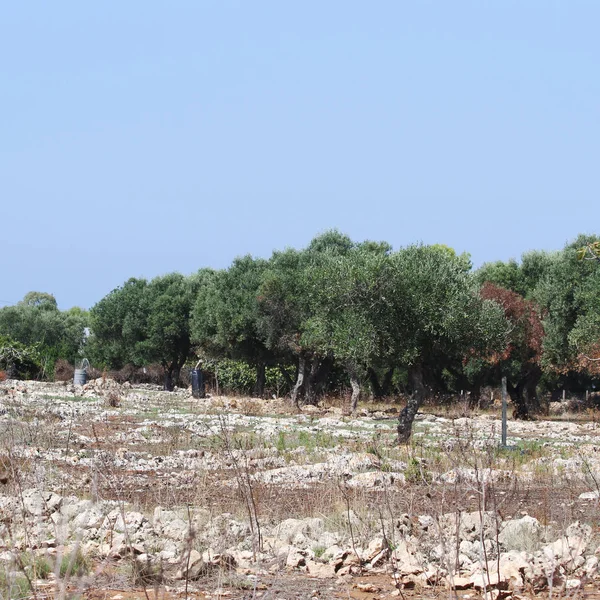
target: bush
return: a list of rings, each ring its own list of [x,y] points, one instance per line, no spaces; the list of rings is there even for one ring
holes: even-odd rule
[[[128,382],[133,383],[147,383],[161,385],[164,379],[164,370],[161,365],[153,364],[143,367],[138,367],[132,364],[128,364],[118,370],[113,370],[108,373],[108,377],[120,383]]]
[[[7,377],[7,375],[5,371],[1,371],[0,369],[0,382],[5,381],[6,381]]]
[[[138,367],[132,364],[127,364],[120,369],[106,370],[101,370],[95,367],[90,366],[87,371],[89,380],[105,377],[113,380],[121,384],[127,382],[134,384],[139,383],[148,383],[162,385],[164,378],[164,371],[161,365],[153,364],[143,367]]]
[[[74,376],[74,367],[67,360],[63,359],[58,359],[55,364],[54,373],[54,381],[72,381]]]
[[[117,408],[121,406],[121,397],[117,391],[112,390],[108,392],[106,398],[106,402],[109,407],[113,408]]]
[[[212,360],[204,361],[202,368],[206,384],[216,391],[216,384],[218,379],[219,392],[227,394],[252,395],[254,391],[256,380],[256,372],[253,367],[242,361],[228,359]],[[269,396],[274,395],[281,396],[287,394],[290,389],[278,367],[267,367],[265,371],[265,394]]]

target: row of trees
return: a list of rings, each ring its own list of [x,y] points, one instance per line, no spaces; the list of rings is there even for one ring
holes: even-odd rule
[[[596,238],[581,237],[560,252],[529,252],[517,261],[489,263],[473,272],[469,258],[441,245],[412,245],[394,252],[387,243],[357,242],[333,230],[315,238],[305,249],[276,251],[268,260],[241,256],[226,270],[203,269],[188,277],[174,273],[150,280],[132,278],[97,303],[88,314],[76,309],[60,313],[51,295],[31,294],[16,306],[0,309],[0,333],[24,344],[41,343],[55,351],[53,356],[74,358],[81,349],[83,327],[89,323],[91,333],[85,352],[97,366],[112,368],[160,363],[164,370],[166,390],[174,387],[185,364],[203,357],[212,364],[221,359],[241,362],[254,372],[254,394],[263,396],[267,371],[279,370],[294,404],[313,403],[342,378],[352,391],[352,408],[356,407],[362,391],[368,389],[373,396],[384,396],[400,389],[411,394],[400,420],[399,438],[407,439],[414,416],[426,394],[469,390],[474,403],[484,385],[496,385],[504,375],[518,416],[525,418],[540,407],[539,388],[568,384],[571,388],[588,385],[600,367],[600,266],[596,260],[580,260],[578,248],[592,248]]]
[[[0,309],[0,369],[6,371],[10,377],[32,377],[36,376],[47,377],[53,375],[55,362],[60,359],[74,362],[79,358],[85,338],[86,329],[89,324],[89,314],[76,306],[64,312],[58,309],[56,300],[51,294],[39,292],[30,292],[18,304]]]

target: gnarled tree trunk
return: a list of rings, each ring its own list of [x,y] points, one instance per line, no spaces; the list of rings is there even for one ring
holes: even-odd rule
[[[332,364],[331,359],[326,358],[321,360],[317,359],[313,359],[307,379],[304,391],[305,400],[305,404],[316,405],[322,393],[324,385],[329,374]]]
[[[426,391],[423,380],[423,370],[421,364],[416,364],[409,369],[409,376],[413,390],[404,409],[401,411],[397,428],[398,434],[397,442],[400,444],[407,444],[411,435],[413,421],[426,395]]]
[[[350,383],[352,388],[351,405],[351,412],[354,413],[356,412],[358,403],[359,402],[361,390],[359,381],[355,374],[350,374]]]
[[[173,391],[174,389],[173,376],[173,367],[171,366],[172,367],[165,368],[164,375],[164,386],[163,386],[165,391]]]
[[[305,374],[306,366],[306,360],[302,355],[299,359],[298,368],[298,373],[296,382],[292,390],[291,395],[291,400],[298,410],[300,409],[300,392],[303,387],[304,383]]]
[[[532,420],[534,414],[541,411],[541,407],[537,393],[537,387],[542,373],[537,369],[528,373],[527,375],[517,382],[516,386],[507,381],[507,390],[515,407],[512,418],[524,420]]]

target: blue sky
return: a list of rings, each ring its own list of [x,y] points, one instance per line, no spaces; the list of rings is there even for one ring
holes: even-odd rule
[[[301,1],[60,2],[47,3],[4,2],[0,15],[1,112],[0,169],[3,266],[0,281],[0,304],[17,302],[28,290],[53,292],[62,308],[91,305],[131,276],[150,277],[172,271],[190,273],[203,266],[226,267],[237,254],[269,255],[274,248],[305,246],[318,232],[335,227],[356,239],[386,240],[396,248],[415,242],[443,243],[471,253],[474,263],[520,256],[527,249],[558,249],[580,232],[599,232],[600,82],[599,2],[571,1]]]

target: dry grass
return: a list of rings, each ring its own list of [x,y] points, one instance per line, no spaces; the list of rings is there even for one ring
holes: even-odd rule
[[[325,521],[328,529],[338,531],[359,547],[381,532],[383,522],[393,522],[406,515],[413,520],[422,514],[437,515],[491,510],[501,518],[527,513],[558,531],[573,521],[583,520],[597,526],[600,521],[599,503],[581,501],[578,496],[593,484],[583,471],[577,479],[568,474],[560,476],[542,461],[558,452],[555,447],[524,439],[512,450],[500,450],[494,441],[497,431],[486,434],[461,426],[443,439],[423,428],[408,447],[398,448],[390,444],[394,436],[375,432],[342,439],[334,434],[310,433],[292,427],[296,414],[289,409],[290,429],[282,436],[265,436],[243,425],[230,428],[224,420],[216,431],[192,429],[173,419],[173,415],[195,418],[204,414],[194,402],[175,398],[164,404],[161,397],[143,406],[133,406],[115,391],[115,399],[106,398],[107,415],[92,420],[74,413],[68,418],[14,403],[9,416],[0,423],[0,493],[17,497],[27,487],[51,488],[63,495],[116,501],[123,507],[151,515],[155,507],[203,507],[211,516],[226,513],[252,525],[256,554],[261,550],[261,527],[291,518],[319,517]],[[256,476],[262,469],[260,461],[269,456],[311,465],[337,449],[373,457],[373,469],[386,473],[391,463],[405,463],[407,483],[367,488],[349,488],[343,477],[326,479],[303,487],[260,483]],[[118,564],[80,556],[79,562],[91,561],[94,586],[135,586],[151,591],[168,583],[170,575],[123,560]],[[132,469],[122,457],[169,457],[191,451],[201,458],[213,454],[218,467],[201,470],[157,465],[146,470]],[[0,579],[0,596],[34,588],[40,576],[18,555],[9,569],[12,579]],[[242,598],[246,579],[236,581],[236,575],[223,571],[207,574],[200,584],[215,589],[226,585]],[[254,399],[235,399],[233,411],[250,416],[270,415],[275,407]],[[63,597],[85,587],[86,573],[76,568],[62,587]],[[465,406],[445,406],[440,409],[427,406],[426,410],[453,420],[465,416]],[[381,418],[393,418],[401,405],[385,401],[368,407]],[[310,415],[316,421],[331,408],[346,410],[346,400],[329,398],[320,412]],[[443,482],[436,477],[459,466],[473,475]],[[223,538],[214,545],[225,550],[230,540]],[[576,447],[566,449],[565,457],[577,457]],[[479,415],[494,415],[494,408],[475,411]],[[595,423],[595,413],[576,417]],[[503,477],[489,479],[489,472],[506,472]],[[231,411],[233,402],[223,400],[221,407]],[[219,412],[219,402],[214,402],[211,410]],[[273,590],[278,584],[275,575],[270,584]]]

